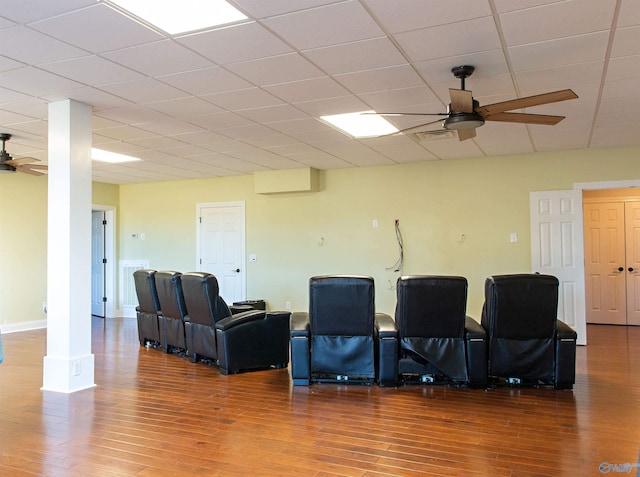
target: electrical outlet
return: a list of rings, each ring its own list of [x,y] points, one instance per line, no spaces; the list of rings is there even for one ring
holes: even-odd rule
[[[79,376],[81,373],[81,361],[79,360],[74,360],[72,363],[72,372],[73,376]]]
[[[514,233],[510,233],[510,242],[513,243],[519,242],[518,241],[518,237],[517,233],[513,232]]]
[[[291,310],[291,301],[286,301],[285,304],[285,309],[290,310]]]

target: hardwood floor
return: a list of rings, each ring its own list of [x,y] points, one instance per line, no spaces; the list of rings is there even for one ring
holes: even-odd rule
[[[293,388],[287,369],[228,376],[219,375],[216,368],[139,346],[135,320],[125,319],[93,320],[93,346],[97,387],[68,395],[41,391],[46,332],[41,330],[3,335],[6,359],[0,367],[0,476],[267,476],[350,477],[446,475],[539,476],[613,475],[640,461],[640,328],[588,325],[589,346],[578,348],[577,381],[572,392],[549,389],[507,388],[480,390],[419,386],[388,388],[324,384]]]

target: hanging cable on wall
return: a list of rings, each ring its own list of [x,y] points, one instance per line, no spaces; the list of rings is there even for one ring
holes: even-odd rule
[[[399,255],[398,259],[391,267],[387,267],[386,270],[391,270],[395,272],[399,272],[401,277],[403,275],[404,255],[404,247],[402,235],[400,229],[399,219],[395,219],[395,230],[396,238],[398,243],[399,251]]]

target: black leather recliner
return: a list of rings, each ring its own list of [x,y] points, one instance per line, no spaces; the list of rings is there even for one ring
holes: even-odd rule
[[[214,275],[204,272],[190,272],[182,275],[181,280],[186,307],[188,313],[185,318],[185,325],[187,348],[194,363],[203,356],[216,362],[222,374],[233,374],[245,371],[273,368],[285,368],[289,363],[288,333],[290,312],[268,312],[261,310],[252,310],[232,315],[230,308],[219,294],[218,281]]]
[[[512,384],[552,385],[557,389],[571,389],[575,383],[576,333],[572,328],[557,318],[559,280],[555,276],[535,274],[515,274],[489,277],[485,283],[485,302],[482,314],[482,324],[488,334],[488,375],[494,384],[505,382]]]
[[[388,315],[375,313],[374,279],[370,277],[345,275],[333,276],[316,276],[309,279],[309,312],[292,313],[290,334],[291,342],[291,373],[294,385],[307,385],[313,382],[355,382],[371,384],[377,379],[385,384],[395,382],[393,357],[383,353],[397,345],[397,335],[392,318]],[[382,338],[384,343],[380,346]]]
[[[161,340],[158,315],[160,310],[155,280],[156,270],[142,269],[134,271],[133,275],[136,292],[139,304],[136,307],[136,315],[138,327],[138,333],[141,346],[145,346],[148,343],[159,345]]]
[[[487,380],[486,333],[480,324],[466,314],[467,292],[467,278],[451,276],[404,276],[397,279],[397,301],[395,319],[398,329],[399,351],[398,369],[399,379],[403,384],[414,382],[429,383],[445,383],[465,385],[472,387],[486,387]]]
[[[161,346],[167,354],[174,349],[180,352],[188,353],[188,348],[186,342],[184,319],[187,313],[186,305],[184,299],[181,280],[182,273],[174,271],[158,271],[155,275],[155,279],[160,307],[159,319],[161,340]]]

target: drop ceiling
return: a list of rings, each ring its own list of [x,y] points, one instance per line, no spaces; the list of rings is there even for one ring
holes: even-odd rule
[[[119,184],[251,174],[256,171],[309,167],[332,169],[573,149],[640,145],[640,3],[636,0],[268,0],[233,0],[229,2],[248,16],[248,20],[228,27],[172,36],[120,12],[107,1],[83,0],[7,0],[0,3],[0,131],[14,134],[6,149],[16,158],[26,155],[47,161],[47,104],[70,98],[93,106],[93,147],[140,157],[143,161],[125,164],[94,164],[93,177],[96,181]],[[461,63],[477,67],[465,85],[482,105],[571,87],[579,99],[530,108],[526,112],[567,116],[556,127],[490,122],[478,129],[476,138],[462,142],[448,134],[436,136],[410,134],[356,140],[318,120],[320,116],[362,111],[444,112],[449,101],[448,89],[460,87],[450,70]],[[427,122],[424,117],[389,117],[401,129]]]

